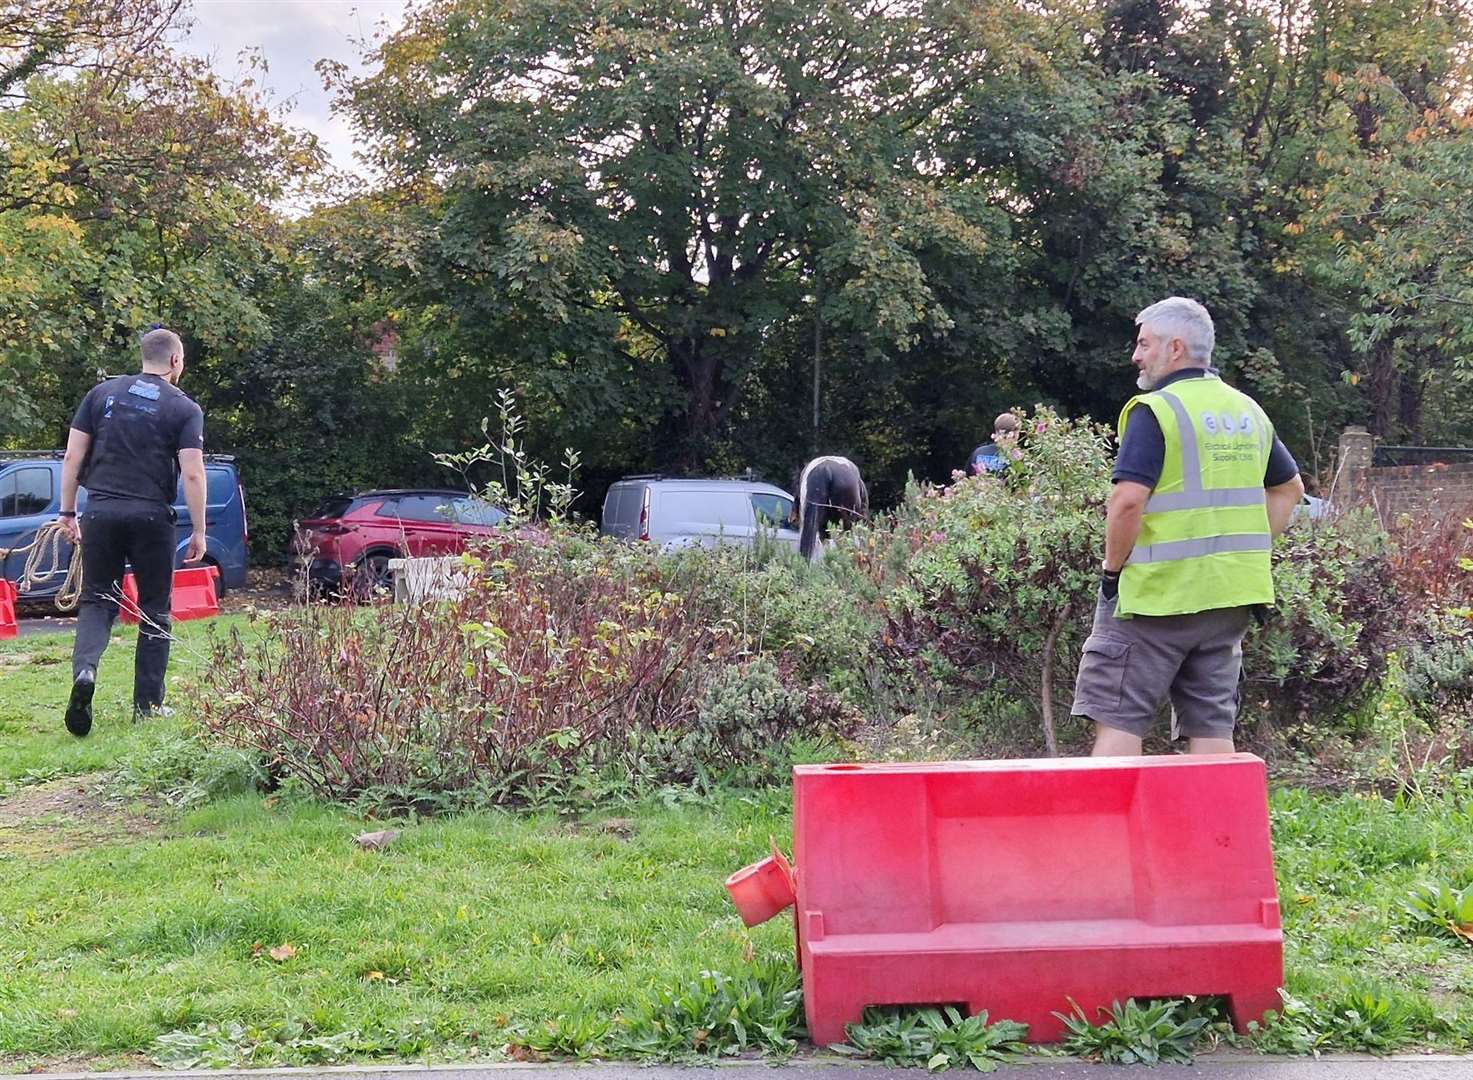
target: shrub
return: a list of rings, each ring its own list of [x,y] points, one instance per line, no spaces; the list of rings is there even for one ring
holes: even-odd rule
[[[1031,704],[1050,754],[1058,751],[1053,708],[1059,686],[1069,683],[1090,624],[1103,549],[1102,513],[1109,490],[1108,431],[1101,426],[1062,419],[1042,407],[1024,423],[1029,435],[1026,452],[1000,480],[988,476],[964,478],[946,488],[911,488],[895,526],[909,541],[911,554],[899,584],[889,599],[881,650],[892,664],[970,693],[1001,688],[1010,698]]]
[[[912,489],[893,528],[908,541],[911,553],[888,600],[880,652],[893,667],[973,700],[987,699],[993,716],[1024,708],[1041,726],[1045,748],[1057,752],[1056,703],[1067,702],[1096,599],[1111,455],[1105,429],[1063,420],[1042,408],[1024,423],[1031,438],[1004,481],[983,477],[961,479],[949,487]],[[1277,609],[1245,639],[1246,726],[1256,714],[1280,721],[1310,718],[1333,728],[1351,721],[1384,670],[1384,657],[1405,635],[1406,619],[1389,567],[1387,539],[1372,515],[1360,512],[1331,523],[1295,523],[1273,550]]]
[[[1342,725],[1380,682],[1387,656],[1405,636],[1406,620],[1389,567],[1387,538],[1369,511],[1356,511],[1330,522],[1295,522],[1274,547],[1273,561],[1276,604],[1265,625],[1245,638],[1244,663],[1247,712],[1275,722],[1304,721]]]
[[[643,784],[688,780],[698,769],[744,765],[771,752],[765,741],[813,733],[838,716],[821,697],[777,693],[757,734],[734,731],[731,706],[720,704],[734,664],[749,679],[771,679],[771,670],[746,667],[736,635],[695,616],[696,596],[666,591],[650,553],[557,528],[537,540],[495,539],[465,558],[475,580],[460,600],[430,605],[298,608],[266,617],[268,632],[250,645],[237,633],[217,639],[201,716],[206,728],[228,743],[261,751],[275,774],[296,777],[320,797],[428,812],[468,803],[506,805],[582,804],[632,794]]]
[[[781,655],[793,678],[804,683],[819,682],[851,699],[871,704],[876,696],[874,643],[880,623],[879,588],[857,565],[854,546],[875,533],[863,527],[850,533],[848,541],[811,566],[790,550],[774,544],[759,545],[754,551],[735,547],[689,549],[661,561],[662,582],[669,591],[690,595],[702,618],[737,633],[746,651],[754,655]]]

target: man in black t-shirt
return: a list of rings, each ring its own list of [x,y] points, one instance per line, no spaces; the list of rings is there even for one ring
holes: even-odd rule
[[[174,332],[157,328],[142,337],[142,373],[107,380],[89,391],[73,417],[63,466],[60,521],[73,543],[82,543],[83,585],[73,655],[73,686],[65,718],[67,729],[80,738],[90,732],[97,665],[107,646],[118,609],[125,565],[130,565],[136,581],[141,614],[133,697],[135,713],[146,715],[162,708],[170,641],[172,585],[176,549],[174,495],[181,475],[193,527],[184,562],[200,562],[205,552],[205,480],[202,413],[198,405],[175,386],[184,366],[183,344]],[[76,507],[79,484],[87,489],[87,505],[79,524]]]

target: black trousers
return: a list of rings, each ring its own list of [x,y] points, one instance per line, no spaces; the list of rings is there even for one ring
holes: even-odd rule
[[[73,658],[73,678],[85,667],[95,670],[108,644],[122,597],[121,585],[126,563],[132,565],[142,617],[135,659],[134,707],[148,708],[162,704],[170,646],[171,608],[175,547],[175,515],[171,506],[151,502],[93,499],[81,517],[83,580]]]

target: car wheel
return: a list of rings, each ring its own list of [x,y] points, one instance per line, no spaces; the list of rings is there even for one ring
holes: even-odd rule
[[[217,601],[224,599],[228,591],[224,579],[223,570],[218,563],[211,559],[205,559],[201,565],[208,567],[214,567],[216,572],[215,581],[215,588]]]
[[[392,573],[389,566],[392,555],[385,553],[374,553],[366,556],[355,567],[352,579],[352,590],[354,598],[360,601],[367,601],[379,595],[387,594],[392,595],[393,585]]]

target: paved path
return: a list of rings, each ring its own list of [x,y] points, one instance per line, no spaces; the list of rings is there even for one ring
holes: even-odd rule
[[[75,630],[76,617],[36,616],[21,614],[17,621],[19,636],[23,637],[51,633],[68,633]]]
[[[459,1066],[370,1066],[364,1067],[132,1073],[46,1073],[47,1080],[158,1080],[162,1077],[219,1080],[408,1080],[510,1080],[508,1073],[534,1074],[521,1080],[692,1080],[706,1074],[716,1080],[921,1080],[930,1074],[920,1069],[903,1069],[816,1059],[781,1067],[749,1062],[728,1062],[712,1067],[684,1067],[625,1065],[510,1064]],[[1384,1058],[1336,1056],[1313,1060],[1220,1054],[1200,1058],[1194,1066],[1123,1067],[1043,1060],[1006,1067],[991,1075],[1010,1080],[1314,1080],[1473,1080],[1473,1058],[1437,1055]],[[948,1074],[960,1080],[979,1074],[958,1070]]]

